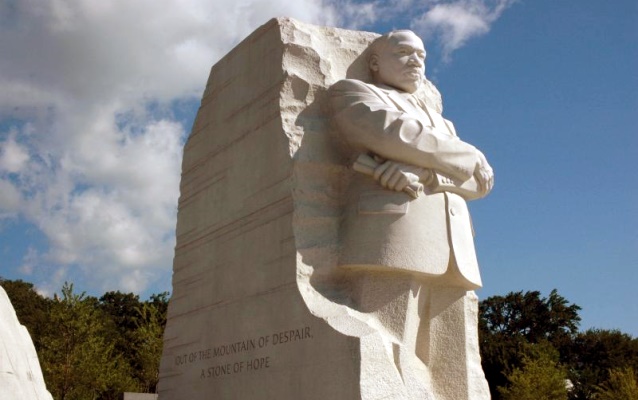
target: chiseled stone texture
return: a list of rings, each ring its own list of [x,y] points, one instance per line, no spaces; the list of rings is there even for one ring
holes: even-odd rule
[[[366,309],[352,307],[353,293],[365,292],[367,277],[338,268],[339,230],[345,190],[354,173],[336,149],[337,135],[333,135],[328,110],[328,87],[344,77],[369,81],[366,48],[378,34],[314,26],[279,17],[261,26],[213,67],[193,129],[184,149],[173,277],[173,295],[169,307],[160,372],[159,399],[296,399],[314,400],[433,399],[429,373],[413,362],[414,352],[393,348],[388,336]],[[476,296],[472,294],[445,293],[441,295],[456,299],[450,316],[443,309],[432,325],[446,335],[446,318],[458,326],[468,320],[470,329],[458,331],[458,347],[472,347],[473,367],[468,370],[462,357],[450,364],[448,380],[435,392],[447,400],[446,387],[463,381],[459,390],[469,393],[474,382],[486,389],[478,355],[476,335]],[[386,300],[389,307],[398,302],[410,302],[410,283],[388,275],[389,289],[398,295],[368,293],[371,304]],[[440,93],[428,81],[422,94],[428,104],[441,112]],[[446,357],[433,351],[430,357]],[[435,296],[432,291],[418,297]],[[381,273],[373,279],[387,279]]]
[[[0,400],[47,400],[52,399],[51,394],[47,391],[34,345],[26,328],[19,323],[14,309],[4,289],[0,286]]]

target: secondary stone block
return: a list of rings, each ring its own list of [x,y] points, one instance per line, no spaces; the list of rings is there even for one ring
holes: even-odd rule
[[[52,400],[51,394],[47,391],[36,351],[30,336],[25,326],[21,325],[18,320],[14,309],[4,289],[0,286],[0,398],[4,400]]]

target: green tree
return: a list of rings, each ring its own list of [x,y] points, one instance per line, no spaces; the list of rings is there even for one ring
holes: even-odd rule
[[[529,344],[548,343],[560,351],[569,346],[577,331],[580,320],[578,313],[581,307],[570,303],[555,291],[554,289],[547,298],[543,298],[539,291],[511,292],[504,296],[493,296],[481,301],[479,309],[479,331],[480,345],[483,368],[494,400],[503,398],[497,388],[506,386],[509,382],[508,377],[516,369],[522,369],[524,357],[529,350]]]
[[[140,383],[140,391],[153,393],[156,392],[159,375],[159,366],[161,357],[163,342],[163,335],[166,319],[166,308],[160,305],[164,303],[145,302],[138,310],[139,315],[137,328],[134,332],[135,341],[134,346],[137,369],[137,377]]]
[[[624,368],[622,369],[614,369],[609,371],[609,379],[601,385],[597,386],[596,391],[597,393],[595,397],[598,400],[638,400],[638,376],[633,368]]]
[[[168,292],[151,295],[149,300],[141,302],[138,295],[131,293],[123,293],[119,291],[112,291],[104,294],[99,300],[98,307],[106,315],[105,328],[111,331],[111,336],[115,344],[115,352],[123,357],[131,368],[133,376],[140,392],[154,392],[158,381],[159,363],[161,356],[163,331],[165,326],[168,301]]]
[[[517,292],[511,292],[505,296],[496,296],[490,297],[480,303],[481,327],[483,333],[492,334],[499,334],[524,338],[528,343],[538,343],[545,340],[555,345],[562,343],[565,339],[569,340],[573,334],[577,332],[580,319],[578,312],[581,308],[575,304],[571,304],[554,289],[547,298],[542,298],[539,291]]]
[[[163,327],[166,325],[168,305],[169,301],[170,293],[168,292],[164,292],[157,294],[152,294],[148,302],[152,304],[158,311],[158,317],[160,317],[160,322]]]
[[[508,384],[506,387],[499,387],[498,390],[503,400],[566,400],[568,395],[566,385],[566,372],[560,365],[558,359],[558,352],[549,344],[537,344],[530,345],[529,354],[523,357],[521,368],[516,368],[507,376]]]
[[[138,313],[137,311],[142,304],[139,299],[138,295],[131,293],[123,293],[119,291],[109,291],[99,298],[97,306],[104,316],[104,329],[108,331],[111,339],[114,345],[114,352],[120,355],[131,368],[134,378],[137,378],[137,374],[139,370],[136,360],[136,354],[132,346],[135,340],[135,333],[138,323]]]
[[[584,332],[579,333],[568,348],[565,356],[566,362],[570,367],[569,378],[574,384],[574,388],[570,395],[572,400],[586,400],[596,398],[597,387],[610,379],[610,371],[629,368],[638,371],[638,339],[617,330],[590,329]]]
[[[110,291],[100,297],[98,307],[112,320],[114,325],[120,334],[124,335],[135,330],[137,325],[138,314],[136,310],[143,304],[139,301],[139,296],[132,293],[123,293],[119,291]]]
[[[119,399],[123,391],[155,392],[158,380],[159,362],[161,356],[163,331],[165,327],[169,292],[151,295],[148,301],[141,302],[138,295],[116,291],[107,292],[99,298],[74,293],[72,284],[65,283],[59,296],[55,295],[54,299],[48,299],[37,293],[32,283],[0,279],[0,284],[4,287],[12,302],[20,320],[29,330],[37,348],[42,367],[49,389],[56,399]]]
[[[42,341],[43,346],[41,354],[43,371],[47,385],[53,396],[59,400],[118,399],[123,391],[134,390],[135,385],[130,376],[129,366],[115,350],[115,344],[109,336],[109,330],[105,329],[105,316],[97,307],[97,299],[73,292],[73,285],[66,282],[61,291],[61,298],[56,294],[51,305],[49,328]]]

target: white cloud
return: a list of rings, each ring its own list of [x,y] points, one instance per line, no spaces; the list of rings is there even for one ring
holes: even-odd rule
[[[413,20],[411,27],[426,37],[438,37],[444,52],[444,56],[448,57],[454,51],[465,45],[469,39],[488,33],[491,26],[511,4],[517,0],[454,0],[437,2],[423,14]]]
[[[379,13],[383,11],[384,7],[376,2],[359,2],[343,1],[338,6],[340,13],[347,16],[343,21],[349,29],[356,29],[376,22],[380,17]]]
[[[9,133],[8,137],[5,141],[0,141],[0,173],[18,173],[24,168],[29,158],[27,149],[23,146],[16,142],[17,130],[12,128]]]
[[[33,274],[34,270],[34,266],[38,263],[38,259],[39,255],[37,250],[34,247],[30,246],[27,251],[23,258],[23,262],[19,269],[21,273],[28,276]]]
[[[49,248],[30,251],[21,269],[48,282],[47,292],[66,279],[86,281],[94,289],[120,289],[141,291],[169,274],[171,267],[182,148],[186,128],[175,120],[170,105],[175,100],[197,101],[203,90],[211,66],[237,43],[269,18],[284,15],[315,23],[335,24],[335,14],[330,7],[314,0],[240,0],[231,2],[203,0],[120,0],[106,1],[78,0],[57,1],[23,0],[0,4],[0,119],[0,124],[9,117],[15,126],[0,125],[0,215],[5,216],[19,212],[48,238]]]
[[[175,101],[198,101],[212,65],[242,39],[270,18],[285,15],[310,23],[358,27],[411,10],[415,27],[453,32],[442,36],[450,50],[459,47],[469,37],[483,32],[503,12],[480,1],[382,1],[284,0],[109,0],[25,0],[0,3],[0,170],[0,217],[20,213],[48,238],[49,248],[30,251],[22,270],[40,278],[46,292],[54,291],[63,280],[84,281],[94,290],[115,289],[142,291],[159,281],[165,282],[171,268],[182,146],[187,132],[174,116],[170,105]],[[466,18],[453,23],[455,16]],[[501,0],[496,5],[510,2]]]
[[[12,182],[6,179],[0,178],[0,219],[8,217],[14,214],[19,211],[19,207],[21,199],[21,196],[19,191]]]

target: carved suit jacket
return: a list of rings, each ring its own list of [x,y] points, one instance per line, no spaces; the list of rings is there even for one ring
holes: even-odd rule
[[[473,289],[482,286],[474,247],[471,220],[465,200],[456,194],[446,192],[432,193],[426,187],[425,194],[414,200],[405,193],[383,189],[374,179],[358,173],[349,187],[347,204],[340,232],[341,250],[339,264],[347,267],[386,270],[400,270],[430,277],[445,276],[448,284]],[[472,177],[478,158],[476,149],[456,136],[453,125],[430,107],[410,99],[408,94],[355,80],[342,80],[330,87],[330,104],[334,126],[349,147],[353,158],[362,153],[374,153],[391,160],[431,169],[464,181]]]

